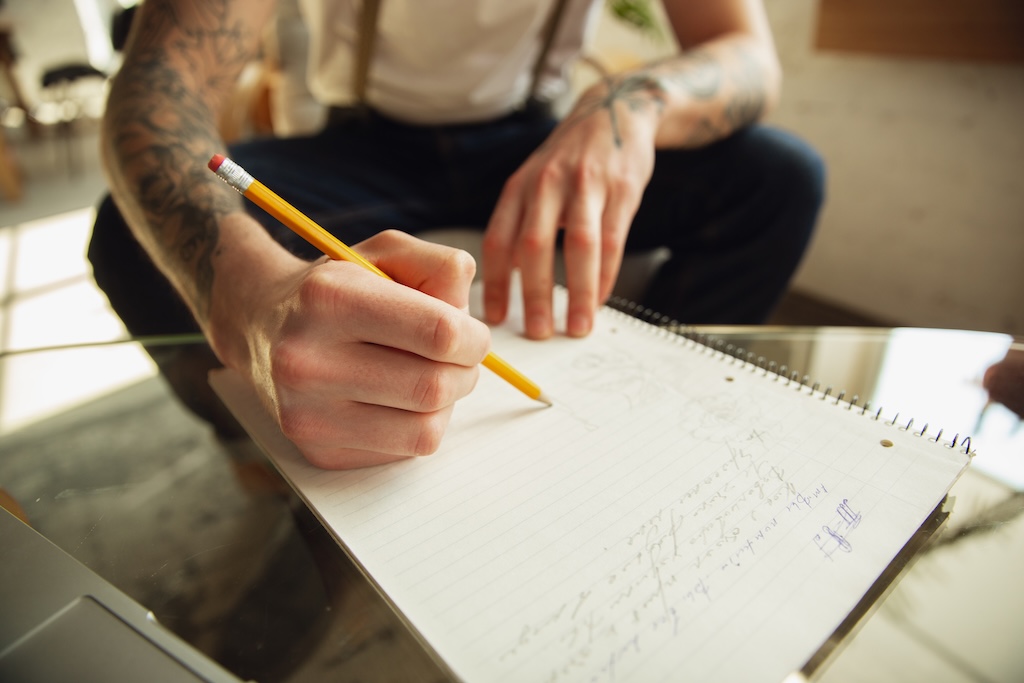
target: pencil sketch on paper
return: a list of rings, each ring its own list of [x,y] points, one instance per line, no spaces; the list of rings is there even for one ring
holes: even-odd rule
[[[616,396],[627,402],[629,410],[662,401],[670,395],[678,394],[671,382],[665,381],[655,368],[645,364],[644,359],[636,354],[618,349],[608,348],[600,352],[588,352],[575,359],[571,364],[572,379],[578,387],[607,397]]]
[[[746,438],[751,430],[751,424],[757,424],[760,413],[759,404],[751,397],[722,392],[707,394],[696,398],[677,414],[679,418],[674,426],[678,431],[691,437],[695,441],[717,443],[721,443],[729,439],[739,438],[741,431]]]

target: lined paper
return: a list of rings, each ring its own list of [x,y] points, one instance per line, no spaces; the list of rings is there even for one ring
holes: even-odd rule
[[[968,455],[847,408],[801,386],[605,309],[589,338],[531,342],[520,337],[518,319],[494,330],[494,349],[537,382],[556,403],[550,408],[532,404],[498,378],[483,370],[477,389],[459,404],[437,455],[344,473],[313,469],[281,434],[241,377],[225,370],[210,376],[216,391],[339,541],[454,672],[465,681],[601,681],[632,680],[779,681],[802,666],[822,645],[933,510],[968,463]]]

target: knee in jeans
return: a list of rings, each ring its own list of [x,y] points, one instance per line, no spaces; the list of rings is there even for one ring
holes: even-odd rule
[[[789,198],[795,205],[805,207],[812,215],[816,214],[824,200],[826,185],[826,166],[820,154],[810,145],[799,138],[780,131],[770,131],[774,148],[765,157],[767,175],[769,182],[773,184],[773,191]]]

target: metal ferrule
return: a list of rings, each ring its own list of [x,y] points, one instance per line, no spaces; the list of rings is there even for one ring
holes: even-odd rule
[[[254,181],[254,177],[248,173],[241,167],[229,159],[224,159],[215,173],[232,187],[242,194],[246,192]]]

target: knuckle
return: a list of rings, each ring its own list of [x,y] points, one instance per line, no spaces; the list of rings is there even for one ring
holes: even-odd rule
[[[297,445],[301,448],[301,445],[308,440],[314,431],[308,418],[300,411],[288,408],[282,408],[279,412],[278,418],[281,431],[285,437]]]
[[[477,268],[476,261],[470,253],[461,249],[454,249],[450,254],[445,265],[445,272],[460,281],[471,280],[475,277]]]
[[[588,230],[586,226],[573,225],[567,227],[564,237],[565,246],[570,249],[589,251],[594,250],[598,247],[599,240],[592,230]]]
[[[445,359],[450,357],[457,349],[459,341],[458,326],[454,318],[454,310],[441,310],[432,321],[428,321],[425,325],[423,344],[433,359]]]
[[[328,268],[319,267],[313,269],[302,281],[298,289],[298,296],[301,307],[305,310],[318,311],[343,308],[351,305],[351,297],[347,293],[346,288],[340,288],[335,285],[335,280]]]
[[[406,234],[396,229],[392,228],[388,228],[383,230],[379,233],[382,239],[389,240],[400,240],[405,238]]]
[[[541,255],[545,253],[552,248],[551,240],[538,231],[530,231],[523,234],[520,241],[520,249],[528,257],[533,257]]]
[[[445,430],[446,422],[440,415],[423,415],[418,425],[417,433],[412,446],[412,454],[416,456],[423,456],[430,455],[436,452],[441,444]]]
[[[497,256],[506,253],[511,243],[504,233],[499,233],[498,231],[490,230],[484,234],[481,244],[481,248],[484,255],[489,256]]]
[[[560,185],[563,181],[566,175],[562,165],[555,163],[549,162],[541,165],[537,171],[536,177],[538,185],[542,186],[551,185]]]
[[[451,399],[451,387],[442,369],[432,363],[432,366],[422,372],[414,388],[413,395],[413,404],[418,412],[433,412],[447,406]]]
[[[381,231],[375,235],[375,241],[379,241],[379,246],[384,249],[397,248],[403,242],[410,238],[408,234],[393,228],[388,228]]]
[[[617,253],[623,250],[625,242],[624,236],[620,235],[617,231],[606,231],[600,238],[601,249],[603,253]]]
[[[579,163],[575,166],[572,174],[573,184],[575,188],[583,188],[592,184],[604,174],[603,167],[595,161],[584,161]]]
[[[292,388],[301,387],[306,381],[309,374],[308,368],[309,364],[307,351],[300,344],[284,343],[277,346],[271,351],[270,364],[271,377],[275,385]]]

